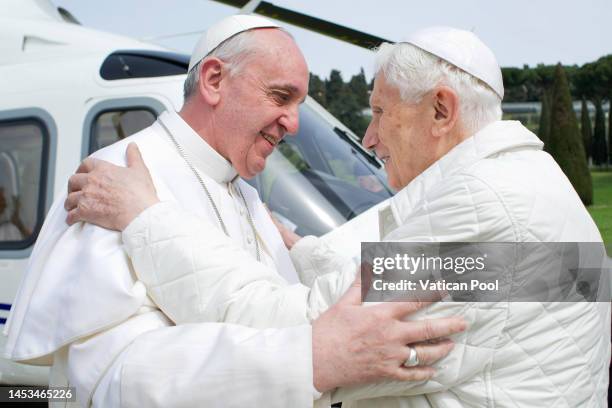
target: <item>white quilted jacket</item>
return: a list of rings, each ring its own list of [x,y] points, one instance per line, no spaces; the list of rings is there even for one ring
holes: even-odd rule
[[[437,364],[437,376],[425,383],[385,383],[336,390],[331,398],[347,407],[605,407],[610,357],[610,303],[437,303],[412,318],[462,315],[469,323],[469,331],[454,338],[456,345],[451,354]],[[387,241],[521,242],[601,242],[601,235],[569,182],[552,158],[543,151],[539,139],[517,122],[499,122],[492,124],[457,146],[400,191],[380,213],[381,238]],[[292,324],[278,315],[313,317],[340,296],[352,279],[353,271],[340,260],[318,240],[311,237],[301,240],[291,251],[303,283],[312,287],[310,294],[300,291],[294,302],[287,294],[297,289],[268,278],[269,284],[255,282],[249,274],[248,259],[234,247],[234,258],[224,257],[232,285],[216,285],[205,272],[211,253],[203,249],[219,234],[193,217],[178,216],[175,210],[157,206],[146,211],[124,231],[124,241],[137,270],[146,270],[145,284],[159,293],[172,292],[171,282],[164,281],[164,270],[179,258],[196,267],[185,273],[193,273],[203,284],[197,288],[202,307],[217,313],[187,310],[178,302],[164,303],[164,298],[181,298],[171,295],[155,299],[162,309],[181,309],[169,314],[222,320],[230,314],[232,321],[259,327]],[[257,314],[257,303],[263,300],[257,293],[264,293],[266,315]],[[252,268],[262,277],[274,274],[259,265]],[[256,300],[254,309],[248,306],[249,299]],[[246,284],[238,284],[244,275]]]

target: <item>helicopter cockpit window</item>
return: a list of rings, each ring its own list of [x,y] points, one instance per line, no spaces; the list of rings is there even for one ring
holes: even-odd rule
[[[40,121],[33,119],[21,119],[0,122],[0,249],[20,249],[29,247],[35,240],[38,231],[42,223],[44,206],[43,200],[45,193],[46,184],[42,174],[46,172],[48,145],[48,138],[46,129]]]
[[[143,51],[118,51],[108,56],[102,64],[100,71],[100,76],[106,80],[114,80],[157,77],[186,74],[189,62],[189,56],[176,53],[156,51]]]
[[[388,198],[393,194],[386,181],[386,177],[380,169],[373,165],[363,151],[334,131],[334,127],[307,105],[303,105],[300,110],[300,130],[298,136],[286,136],[268,159],[265,170],[249,182],[259,191],[260,196],[272,212],[280,221],[300,235],[323,235],[380,202]]]
[[[97,116],[93,123],[90,144],[90,153],[100,149],[131,135],[151,125],[156,120],[156,116],[153,111],[146,109],[126,109],[122,110],[116,110],[103,112]]]

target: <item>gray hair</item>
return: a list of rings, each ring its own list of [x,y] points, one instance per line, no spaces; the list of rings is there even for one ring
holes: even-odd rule
[[[480,80],[440,58],[409,43],[394,44],[384,43],[376,50],[375,73],[383,71],[386,82],[397,88],[403,101],[410,103],[419,103],[425,95],[439,85],[446,85],[455,91],[459,97],[460,122],[468,133],[473,134],[492,122],[500,120],[502,116],[501,99],[490,87]]]
[[[249,59],[261,45],[257,43],[257,41],[253,33],[256,29],[252,29],[237,34],[227,39],[214,49],[206,56],[196,64],[192,68],[188,73],[183,86],[184,101],[186,102],[194,93],[198,85],[201,65],[208,57],[215,57],[223,61],[228,69],[229,75],[235,75],[242,71]],[[294,38],[289,32],[282,28],[273,28],[277,29]]]

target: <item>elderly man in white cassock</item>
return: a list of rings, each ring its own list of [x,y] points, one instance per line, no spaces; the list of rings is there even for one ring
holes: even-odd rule
[[[376,77],[371,100],[373,118],[362,143],[383,159],[391,186],[400,190],[380,212],[381,237],[386,241],[443,242],[601,242],[600,234],[565,175],[551,157],[542,150],[542,142],[518,122],[501,121],[501,103],[504,91],[499,67],[492,52],[471,32],[447,28],[429,28],[416,33],[397,45],[383,44],[377,52]],[[308,292],[296,291],[296,287],[279,287],[271,270],[217,232],[211,244],[211,221],[186,213],[170,203],[159,201],[149,183],[143,166],[135,159],[134,172],[108,165],[91,170],[88,177],[106,173],[110,182],[96,190],[100,197],[84,198],[77,187],[67,202],[72,221],[85,220],[121,230],[127,250],[157,304],[177,322],[230,320],[257,327],[277,327],[313,318],[339,298],[354,275],[353,266],[313,237],[300,238],[280,228],[303,283],[312,289]],[[507,302],[435,303],[412,318],[462,315],[469,323],[469,331],[454,338],[456,348],[436,365],[438,372],[430,381],[419,383],[393,382],[335,389],[332,399],[352,407],[439,407],[490,406],[534,407],[538,406],[605,407],[610,355],[610,302]],[[130,189],[138,192],[142,205],[127,201]],[[215,253],[231,260],[221,272]],[[408,358],[406,365],[418,363],[419,353]],[[77,202],[88,203],[89,211],[78,210]],[[513,261],[517,270],[523,265],[520,256]],[[177,297],[190,292],[187,300]]]
[[[404,316],[424,306],[403,302],[362,309],[358,285],[333,307],[319,316],[330,302],[329,294],[297,284],[296,273],[281,237],[254,190],[239,177],[251,177],[264,169],[266,158],[285,134],[298,131],[298,107],[307,94],[308,70],[303,57],[290,35],[265,18],[244,15],[228,17],[211,27],[195,48],[185,86],[186,101],[180,113],[166,112],[150,127],[124,141],[97,152],[85,165],[108,162],[124,165],[128,142],[128,165],[141,157],[134,146],[138,145],[145,163],[151,170],[151,181],[144,165],[124,169],[153,190],[153,200],[135,190],[126,199],[137,206],[136,214],[160,198],[167,205],[206,223],[210,246],[233,245],[254,263],[252,284],[256,287],[261,278],[282,294],[269,302],[253,296],[253,305],[259,304],[280,322],[274,325],[248,324],[254,328],[224,322],[243,322],[244,307],[223,319],[202,319],[196,324],[179,324],[187,320],[165,313],[150,299],[156,288],[147,289],[139,277],[141,271],[129,261],[119,233],[90,224],[65,225],[64,197],[59,198],[50,211],[38,239],[6,327],[6,357],[31,364],[52,365],[50,385],[76,387],[76,406],[119,407],[265,406],[270,407],[309,407],[324,392],[338,387],[383,380],[422,381],[432,377],[434,370],[427,366],[450,352],[452,342],[423,342],[459,332],[466,326],[461,318],[435,319],[423,322],[403,322]],[[191,297],[198,282],[186,272],[166,294],[194,306],[198,300]],[[293,300],[308,301],[312,308],[301,308],[301,314],[282,317],[282,301],[290,305]],[[228,251],[212,255],[216,274],[232,269],[233,258],[224,258]],[[82,197],[89,199],[95,190],[80,183],[91,180],[84,173],[70,180],[70,189],[83,186]],[[417,349],[423,364],[416,368],[402,365]],[[190,269],[179,255],[167,273]],[[132,216],[117,209],[117,222]],[[227,290],[252,289],[248,282]],[[353,273],[344,280],[342,292],[351,284]],[[137,242],[147,237],[130,236]]]

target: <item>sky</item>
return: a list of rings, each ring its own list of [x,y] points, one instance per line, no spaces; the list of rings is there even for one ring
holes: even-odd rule
[[[274,4],[398,42],[415,30],[433,25],[446,25],[473,31],[492,49],[502,67],[557,63],[581,65],[612,53],[612,0],[455,0],[418,1],[396,0],[268,0]],[[236,13],[237,9],[209,0],[107,0],[100,2],[81,0],[51,0],[58,6],[66,8],[84,25],[109,32],[145,39],[204,30],[207,26],[224,17]],[[346,81],[363,67],[369,80],[373,74],[373,52],[286,24],[280,23],[293,34],[309,64],[310,71],[322,77],[328,77],[331,69],[339,69]],[[200,34],[152,40],[158,44],[190,54]]]

